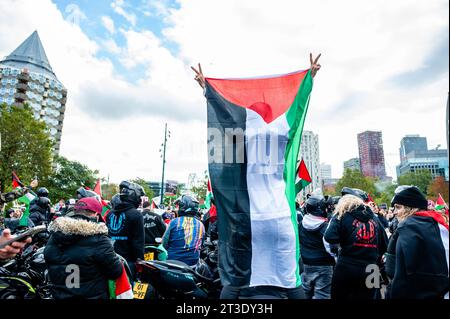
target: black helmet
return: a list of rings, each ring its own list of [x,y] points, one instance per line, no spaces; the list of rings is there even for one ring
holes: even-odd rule
[[[76,192],[77,198],[79,199],[89,197],[97,197],[97,194],[94,192],[90,190],[85,189],[84,187],[80,187]]]
[[[50,200],[46,197],[39,197],[37,200],[36,204],[40,207],[46,209],[50,207],[51,205],[51,204]]]
[[[194,198],[188,195],[183,195],[176,199],[174,203],[179,206],[179,213],[188,213],[197,214],[199,210],[199,202]]]
[[[123,202],[128,202],[133,204],[136,208],[140,205],[142,196],[145,196],[145,192],[142,186],[139,185],[139,184],[127,181],[123,181],[119,184],[120,196],[120,200]]]
[[[306,213],[316,216],[321,217],[326,217],[325,206],[325,202],[323,197],[311,195],[306,201],[305,205],[305,209]]]
[[[394,204],[398,204],[406,206],[413,208],[427,209],[428,205],[428,201],[418,187],[410,185],[402,185],[397,187],[394,193],[394,196],[391,201],[391,206],[394,206]]]
[[[121,202],[120,198],[120,194],[115,194],[111,199],[110,204],[112,209],[115,209]]]
[[[48,197],[49,195],[49,191],[44,187],[42,187],[38,189],[36,194],[37,194],[38,197]]]
[[[342,196],[347,195],[353,195],[363,200],[364,202],[368,202],[369,200],[367,193],[360,189],[356,188],[343,187],[342,191],[341,192]]]

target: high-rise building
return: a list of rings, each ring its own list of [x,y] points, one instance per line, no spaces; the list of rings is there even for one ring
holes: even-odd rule
[[[344,171],[346,170],[344,169],[349,169],[356,170],[360,171],[361,170],[360,163],[360,159],[358,158],[352,158],[343,162]]]
[[[376,131],[364,131],[366,132],[359,133],[357,137],[358,141],[359,157],[360,159],[361,171],[364,176],[379,177],[383,179],[386,177],[385,164],[382,137],[382,132]]]
[[[324,179],[331,179],[332,177],[332,170],[331,165],[323,163],[320,166],[321,178]]]
[[[429,170],[433,177],[442,176],[447,180],[449,180],[449,169],[448,154],[447,150],[435,149],[428,150],[426,137],[420,137],[417,135],[412,136],[411,135],[403,137],[400,144],[400,164],[396,167],[398,177],[409,172],[415,172],[419,170]]]
[[[426,137],[421,137],[418,135],[405,135],[407,136],[403,137],[400,143],[400,162],[404,162],[406,159],[407,154],[414,151],[419,152],[423,152],[428,150],[427,141]]]
[[[299,155],[299,160],[303,159],[311,177],[312,181],[306,188],[302,194],[312,193],[315,189],[322,187],[320,168],[319,145],[319,139],[317,134],[315,134],[311,131],[303,131],[302,136],[301,145]]]
[[[34,114],[34,118],[43,120],[46,124],[51,138],[55,141],[54,152],[58,153],[60,148],[61,138],[67,94],[67,90],[57,78],[50,65],[39,37],[36,30],[31,35],[10,54],[4,60],[0,61],[0,103],[5,103],[10,106],[15,105],[20,107],[25,103],[29,105]]]

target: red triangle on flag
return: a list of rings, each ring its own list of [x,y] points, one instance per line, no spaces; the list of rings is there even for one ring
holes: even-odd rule
[[[18,187],[24,187],[24,185],[20,180],[14,171],[12,173],[12,183],[13,189],[14,189]]]
[[[440,193],[436,202],[436,205],[440,205],[445,206],[445,202],[442,196],[441,195]]]
[[[208,177],[207,190],[208,192],[212,192],[212,189],[210,180]]]
[[[303,159],[302,159],[298,169],[298,177],[301,179],[306,181],[310,183],[312,182],[312,180],[309,173],[305,163]]]
[[[94,192],[100,196],[101,198],[102,196],[101,190],[101,186],[100,177],[99,179],[98,177],[97,182],[94,188]]]

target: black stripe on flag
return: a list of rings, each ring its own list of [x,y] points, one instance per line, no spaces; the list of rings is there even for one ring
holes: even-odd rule
[[[249,197],[247,187],[247,158],[245,145],[237,145],[237,139],[233,139],[233,145],[225,145],[225,129],[240,129],[245,133],[246,119],[246,109],[231,103],[226,100],[207,83],[205,95],[207,99],[207,110],[208,132],[213,128],[216,132],[220,131],[223,143],[214,143],[212,135],[208,133],[208,145],[209,159],[214,150],[210,148],[212,144],[217,152],[217,147],[221,148],[222,160],[217,162],[210,160],[208,164],[212,188],[217,209],[217,214],[219,237],[219,268],[223,285],[239,286],[248,285],[250,281],[251,267],[251,229]],[[236,148],[241,147],[244,153],[243,162],[238,160],[238,155],[234,156],[232,163],[225,163],[225,151],[228,146],[228,153],[232,146],[236,154]]]

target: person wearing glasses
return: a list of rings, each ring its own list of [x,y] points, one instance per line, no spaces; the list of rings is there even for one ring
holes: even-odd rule
[[[431,299],[448,298],[449,292],[449,243],[448,222],[439,212],[427,210],[427,200],[420,190],[415,186],[399,186],[396,190],[391,203],[399,221],[398,227],[390,239],[386,256],[386,272],[391,281],[387,287],[387,299]]]

